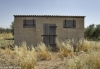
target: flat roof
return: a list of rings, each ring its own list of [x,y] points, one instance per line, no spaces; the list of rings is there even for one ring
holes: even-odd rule
[[[14,15],[14,17],[63,17],[76,18],[83,18],[87,16],[77,16],[65,15]]]

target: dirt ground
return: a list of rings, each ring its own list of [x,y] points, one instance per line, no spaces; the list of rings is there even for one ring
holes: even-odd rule
[[[45,61],[38,61],[36,65],[35,64],[35,69],[65,69],[66,67],[65,68],[66,59],[65,57],[62,61],[60,58],[57,58],[57,59]]]

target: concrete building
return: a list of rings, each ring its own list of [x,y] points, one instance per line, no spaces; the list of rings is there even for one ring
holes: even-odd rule
[[[35,45],[40,42],[43,42],[48,45],[48,44],[52,46],[56,44],[56,38],[58,38],[60,40],[72,39],[79,40],[83,38],[84,38],[84,20],[85,16],[71,16],[55,15],[14,15],[14,41],[15,45],[17,45],[22,44],[20,43],[24,41],[28,43],[27,44],[31,45]]]

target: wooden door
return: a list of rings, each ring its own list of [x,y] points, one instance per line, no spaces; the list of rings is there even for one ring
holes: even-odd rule
[[[57,34],[56,36],[56,26],[57,28],[56,24],[44,24],[43,28],[44,28],[43,41],[46,45],[55,46],[56,46],[56,42],[55,42]]]

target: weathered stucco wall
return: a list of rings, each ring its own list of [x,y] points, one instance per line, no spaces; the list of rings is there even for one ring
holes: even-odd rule
[[[14,36],[15,42],[14,40],[16,46],[17,45],[21,44],[21,42],[26,41],[28,45],[29,43],[29,45],[33,44],[33,45],[43,41],[43,36],[40,35],[43,35],[43,24],[45,23],[52,24],[56,24],[57,28],[56,29],[56,34],[58,39],[62,39],[62,40],[70,38],[69,39],[75,38],[74,39],[80,40],[78,39],[84,38],[84,18],[69,18],[65,17],[67,18],[63,17],[15,17],[14,20]],[[35,19],[36,21],[36,28],[23,28],[23,20],[26,20],[24,19],[29,20]],[[63,28],[63,22],[65,19],[68,20],[74,20],[72,19],[76,20],[76,28]]]

